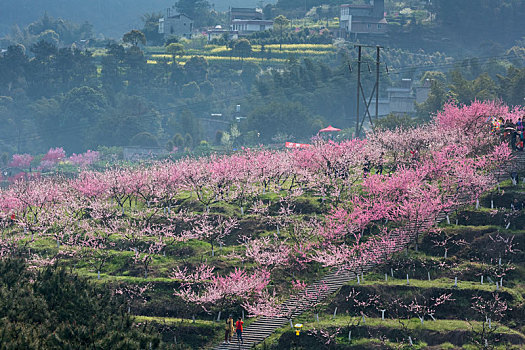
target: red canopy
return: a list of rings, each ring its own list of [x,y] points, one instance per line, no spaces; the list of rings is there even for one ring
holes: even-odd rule
[[[341,131],[341,129],[335,128],[330,125],[326,128],[319,130],[319,132],[336,132]]]

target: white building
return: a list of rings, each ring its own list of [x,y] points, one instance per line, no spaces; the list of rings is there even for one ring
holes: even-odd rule
[[[238,32],[239,35],[246,35],[251,33],[273,29],[273,21],[269,20],[263,20],[263,14],[262,9],[256,8],[230,8],[229,14],[230,20],[230,30]]]
[[[397,87],[391,87],[387,88],[388,98],[379,98],[379,107],[378,112],[379,116],[385,116],[391,113],[399,115],[412,114],[416,112],[416,104],[417,100],[414,91],[415,89],[417,93],[417,87],[414,87],[411,79],[402,79]],[[370,108],[371,114],[375,114],[375,99],[371,101]]]
[[[229,36],[228,37],[228,40],[237,40],[238,38],[238,32],[236,31],[229,30],[224,28],[223,29],[221,25],[217,25],[216,27],[210,28],[206,30],[206,34],[208,38],[208,42],[214,39],[219,39],[225,35]]]
[[[373,4],[342,4],[340,10],[340,29],[343,37],[347,37],[351,35],[357,36],[359,34],[385,35],[387,31],[387,24],[384,11],[384,0],[373,0]]]
[[[256,32],[268,30],[273,28],[273,21],[269,20],[251,20],[233,19],[231,23],[230,29],[233,31],[237,31],[240,35],[244,35]]]

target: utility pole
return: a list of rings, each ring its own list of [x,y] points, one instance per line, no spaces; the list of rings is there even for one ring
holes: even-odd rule
[[[358,80],[357,85],[356,116],[356,124],[355,137],[359,139],[359,131],[360,125],[359,127],[360,111],[360,98],[361,76],[361,67],[362,51],[362,47],[360,44],[358,47]]]
[[[379,114],[379,93],[380,71],[380,54],[381,46],[372,46],[366,45],[356,44],[353,46],[358,48],[358,66],[357,89],[356,112],[356,130],[355,134],[357,139],[359,137],[360,133],[367,115],[368,115],[369,121],[373,128],[373,123],[370,111],[370,105],[375,93],[375,116],[377,121]],[[365,95],[361,80],[362,47],[368,48],[372,47],[376,47],[376,80],[373,91],[368,99]],[[365,113],[362,119],[360,117],[360,100],[362,97],[364,102],[365,108]],[[370,66],[368,66],[368,67],[370,71]]]
[[[380,72],[380,51],[381,47],[377,45],[376,50],[377,48],[376,65],[376,96],[375,115],[376,120],[377,122],[379,116],[378,114],[379,96],[379,92]]]

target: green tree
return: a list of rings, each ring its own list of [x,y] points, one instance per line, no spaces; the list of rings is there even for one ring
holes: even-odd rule
[[[174,142],[171,140],[170,140],[166,143],[165,148],[168,152],[172,152],[175,146]]]
[[[94,135],[96,132],[95,127],[102,115],[108,109],[108,104],[105,96],[102,92],[87,86],[83,86],[78,88],[74,88],[67,93],[60,102],[60,111],[58,115],[58,120],[55,118],[55,128],[61,133],[53,134],[51,137],[57,145],[62,146],[70,152],[80,152],[87,147],[92,146]]]
[[[52,57],[50,56],[56,55],[58,51],[57,46],[54,44],[44,40],[40,40],[35,44],[30,47],[30,51],[34,54],[36,59],[42,62],[47,61]]]
[[[184,137],[179,133],[178,133],[174,135],[173,140],[174,145],[178,147],[180,150],[183,146],[184,148]]]
[[[266,142],[270,142],[275,135],[279,133],[285,133],[293,136],[297,139],[309,139],[316,131],[320,129],[320,124],[307,108],[305,108],[302,103],[285,101],[273,101],[259,107],[249,114],[244,126],[244,130],[257,130],[260,134],[261,141]]]
[[[253,83],[256,79],[257,75],[259,74],[261,70],[260,66],[255,63],[251,62],[248,62],[243,64],[243,66],[242,71],[240,76],[242,81],[248,89],[250,88]]]
[[[195,26],[199,27],[207,24],[207,19],[209,15],[210,7],[211,7],[209,2],[205,0],[178,0],[175,4],[175,8],[179,13],[183,13],[191,18],[195,21]]]
[[[176,61],[175,58],[178,57],[182,57],[184,54],[185,53],[183,44],[177,43],[170,43],[166,48],[166,52],[172,56],[173,63],[177,62]]]
[[[282,15],[278,15],[274,20],[274,25],[275,25],[279,28],[280,34],[280,51],[282,51],[282,47],[283,35],[284,28],[288,26],[290,22],[285,16]]]
[[[192,148],[194,143],[193,138],[189,133],[187,133],[184,138],[184,143],[185,147]]]
[[[53,18],[45,13],[43,17],[32,23],[27,26],[24,31],[30,35],[26,39],[30,43],[42,39],[49,41],[58,46],[59,43],[65,45],[70,45],[76,41],[92,38],[93,34],[92,32],[93,26],[87,22],[80,24],[75,23],[59,18]]]
[[[242,58],[248,57],[251,53],[252,51],[252,47],[249,40],[243,38],[236,41],[233,46],[233,53],[237,56],[238,56]]]
[[[194,56],[188,60],[184,66],[184,69],[187,75],[188,81],[194,81],[200,83],[207,80],[208,68],[208,62],[202,57]]]
[[[187,134],[189,134],[195,139],[200,139],[201,132],[199,122],[195,116],[192,112],[188,110],[184,110],[181,114],[179,120],[181,131]]]
[[[159,19],[164,16],[160,13],[146,13],[141,18],[144,24],[142,31],[143,32],[148,43],[155,45],[162,45],[163,41],[163,35],[159,33],[158,29],[159,23]]]
[[[398,127],[405,128],[413,127],[418,124],[416,120],[408,115],[397,115],[392,113],[382,118],[375,122],[375,127],[379,129],[384,129],[393,130]]]
[[[172,36],[167,39],[166,40],[164,44],[166,46],[167,46],[172,43],[178,43],[180,42],[180,38],[176,36]]]
[[[214,90],[214,85],[208,80],[206,81],[205,81],[199,85],[199,90],[206,96],[210,96],[213,94]]]
[[[189,83],[184,85],[181,92],[182,96],[186,98],[194,98],[200,91],[200,89],[198,85],[195,81],[193,81]]]
[[[525,105],[525,68],[520,69],[515,67],[510,67],[508,71],[506,76],[498,76],[500,83],[499,89],[499,93],[506,102],[513,105]]]
[[[148,147],[157,147],[159,146],[157,138],[153,135],[147,132],[142,132],[138,134],[137,134],[131,138],[130,143],[131,146]]]
[[[0,261],[0,335],[1,348],[10,349],[143,349],[149,348],[156,349],[161,347],[159,336],[152,334],[151,327],[137,327],[130,315],[125,312],[125,301],[111,294],[111,286],[97,286],[78,276],[67,272],[64,268],[51,266],[32,272],[22,260],[4,259]]]
[[[446,89],[445,84],[438,80],[432,80],[429,95],[426,101],[416,106],[419,116],[424,120],[429,120],[430,116],[436,113],[441,110],[444,105],[447,101],[448,95]]]
[[[157,110],[153,107],[149,101],[142,97],[131,95],[118,95],[114,100],[115,105],[108,109],[101,118],[94,129],[93,138],[95,143],[100,145],[115,146],[119,146],[128,145],[131,138],[137,134],[143,132],[147,132],[155,136],[159,135],[161,131],[161,117]]]
[[[40,41],[45,41],[53,45],[58,46],[60,42],[60,35],[53,30],[49,29],[37,35],[37,40]]]
[[[443,84],[445,84],[447,80],[447,79],[446,75],[442,72],[438,71],[426,71],[423,75],[421,79],[421,82],[430,81],[430,82],[435,81],[437,81]]]
[[[146,37],[143,32],[142,32],[138,30],[132,30],[129,32],[124,34],[123,39],[123,43],[128,43],[135,47],[136,47],[140,44],[146,45]]]

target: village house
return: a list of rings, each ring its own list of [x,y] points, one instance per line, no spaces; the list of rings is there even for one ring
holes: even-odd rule
[[[167,9],[167,13],[165,17],[159,19],[158,33],[163,34],[165,39],[172,36],[176,36],[180,37],[191,38],[194,27],[194,22],[191,18],[184,14],[177,14],[171,15],[171,9]]]
[[[356,38],[360,35],[384,35],[387,31],[387,23],[384,12],[384,0],[372,0],[373,4],[356,5],[350,4],[342,4],[340,10],[340,36],[346,38]]]
[[[230,22],[230,30],[233,31],[238,32],[239,35],[245,35],[250,34],[255,32],[264,31],[269,29],[273,29],[273,21],[269,20],[264,20],[262,10],[257,8],[230,8],[229,14]]]
[[[228,40],[237,40],[238,38],[238,33],[237,31],[233,31],[222,27],[221,25],[217,25],[217,26],[206,29],[206,33],[208,41],[210,41],[214,39],[219,39],[225,36],[227,36]]]
[[[416,103],[424,103],[428,97],[430,83],[426,82],[421,83],[412,81],[412,79],[403,79],[397,83],[396,86],[390,87],[386,89],[388,96],[385,98],[379,98],[378,113],[380,117],[390,114],[403,115],[413,115],[416,111]],[[370,101],[370,111],[375,111],[375,100]]]

